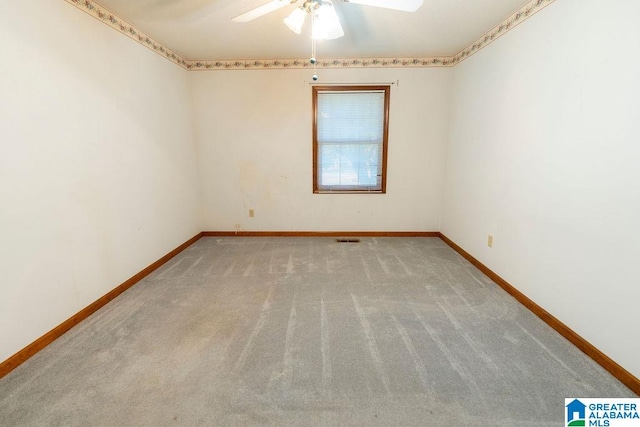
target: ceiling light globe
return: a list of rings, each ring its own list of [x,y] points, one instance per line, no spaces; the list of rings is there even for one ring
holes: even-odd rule
[[[307,13],[303,8],[296,8],[289,16],[284,19],[284,22],[290,30],[297,34],[301,34],[300,33],[306,17]]]
[[[312,34],[312,38],[316,39],[327,40],[335,39],[344,36],[344,33],[338,17],[332,3],[328,1],[324,1],[318,9],[314,13],[314,22]]]

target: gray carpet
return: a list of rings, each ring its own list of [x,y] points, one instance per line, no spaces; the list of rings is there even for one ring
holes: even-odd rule
[[[361,243],[337,243],[331,238],[203,238],[0,381],[0,424],[4,426],[30,425],[101,426],[225,425],[301,425],[562,426],[565,397],[634,397],[633,393],[575,348],[437,238],[363,238]]]

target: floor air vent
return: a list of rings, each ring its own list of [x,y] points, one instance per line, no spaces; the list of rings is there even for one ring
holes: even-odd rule
[[[337,241],[335,242],[342,243],[360,243],[360,239],[354,238],[339,238],[335,240]]]

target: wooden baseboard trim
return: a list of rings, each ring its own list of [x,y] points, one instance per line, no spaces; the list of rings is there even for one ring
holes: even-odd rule
[[[175,256],[194,243],[202,237],[202,233],[199,233],[193,237],[139,272],[91,304],[33,342],[0,364],[0,379],[6,375],[75,326],[112,300],[134,285]]]
[[[416,232],[408,231],[316,231],[222,231],[205,231],[201,234],[205,237],[440,237],[440,233],[433,231]]]
[[[523,305],[597,363],[600,365],[636,394],[640,396],[640,380],[610,358],[566,325],[552,315],[490,269],[459,246],[443,234],[439,232],[439,237],[448,245],[472,264],[486,275]]]

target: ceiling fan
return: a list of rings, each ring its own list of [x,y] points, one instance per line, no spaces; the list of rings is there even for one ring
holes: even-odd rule
[[[338,38],[343,36],[344,32],[334,8],[331,0],[273,0],[231,19],[236,22],[247,22],[286,6],[294,4],[301,4],[283,21],[295,33],[300,34],[303,25],[307,15],[313,16],[312,38],[325,40]],[[422,6],[424,0],[340,0],[346,3],[351,3],[409,12],[414,12]]]

